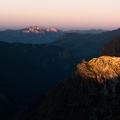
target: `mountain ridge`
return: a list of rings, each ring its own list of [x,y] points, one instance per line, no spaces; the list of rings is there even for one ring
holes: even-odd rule
[[[117,29],[112,31],[108,31],[98,34],[86,34],[72,33],[68,33],[64,34],[58,38],[57,39],[57,40],[51,43],[49,43],[49,45],[62,46],[60,47],[68,48],[74,51],[78,56],[82,56],[82,58],[86,58],[93,59],[91,58],[99,56],[101,47],[106,43],[109,41],[110,41],[120,35],[120,29]]]
[[[40,44],[46,44],[52,42],[57,38],[64,34],[64,32],[54,27],[44,28],[46,27],[34,26],[29,26],[31,27],[15,30],[10,30],[0,31],[0,41],[2,41],[12,43],[16,42],[25,43]]]
[[[73,33],[86,34],[99,34],[107,31],[108,30],[96,29],[90,29],[86,30],[70,30],[65,32],[69,33]]]
[[[86,62],[83,60],[82,62],[77,65],[73,72],[72,78],[67,80],[63,80],[51,91],[50,91],[42,103],[39,102],[39,106],[38,108],[36,104],[36,110],[35,108],[27,111],[22,113],[22,116],[18,116],[20,117],[14,120],[40,120],[38,119],[47,120],[97,120],[108,120],[113,118],[116,120],[120,117],[119,112],[120,114],[120,77],[119,75],[109,79],[105,78],[107,80],[103,82],[100,82],[98,78],[91,78],[89,75],[87,78],[82,75],[83,73],[86,74],[83,68],[87,69],[85,68],[87,67],[82,64]],[[108,64],[107,70],[110,71],[112,70],[108,68],[112,68],[117,61],[118,60],[120,60],[120,58],[113,58],[109,56],[104,56],[97,58],[98,60],[93,59],[87,62],[89,62],[95,64],[101,63],[105,64],[105,62],[110,60],[112,64]],[[102,60],[101,62],[100,58],[104,59],[104,61]],[[120,65],[119,67],[115,70],[120,69]],[[81,69],[79,68],[82,66],[84,67]],[[106,68],[106,65],[102,67]],[[99,65],[97,67],[99,70]],[[90,72],[92,71],[88,69]],[[29,114],[32,113],[34,114]]]

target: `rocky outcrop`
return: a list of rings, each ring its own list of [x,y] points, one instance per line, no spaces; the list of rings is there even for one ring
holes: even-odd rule
[[[110,80],[114,78],[117,78],[120,74],[120,58],[118,57],[103,56],[98,58],[93,58],[93,59],[87,62],[85,61],[77,65],[77,71],[78,75],[82,76],[85,79],[91,79],[95,80],[100,83],[104,83],[108,80]]]
[[[68,120],[106,120],[110,119],[111,120],[115,118],[115,120],[119,120],[120,108],[120,81],[119,72],[120,68],[119,64],[120,58],[107,56],[102,56],[102,57],[91,59],[93,60],[87,61],[83,60],[82,62],[77,65],[74,71],[71,79],[67,80],[63,80],[47,95],[45,100],[40,104],[39,105],[40,107],[33,110],[31,110],[35,113],[31,115],[29,114],[30,112],[28,107],[28,112],[23,113],[21,117],[20,117],[15,120]]]

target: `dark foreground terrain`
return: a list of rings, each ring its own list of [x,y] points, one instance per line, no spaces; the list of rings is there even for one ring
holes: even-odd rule
[[[119,61],[120,63],[120,58],[118,57],[102,56],[103,57],[95,58],[93,59],[87,62],[88,61],[83,61],[77,65],[73,73],[72,78],[67,80],[63,80],[44,98],[42,98],[34,104],[29,107],[19,116],[13,119],[16,120],[119,120],[120,118],[120,68]]]

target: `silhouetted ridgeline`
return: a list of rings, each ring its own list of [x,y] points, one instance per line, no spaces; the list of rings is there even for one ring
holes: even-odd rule
[[[89,30],[70,30],[66,32],[69,33],[73,33],[86,34],[99,34],[107,31],[100,29],[91,29]]]

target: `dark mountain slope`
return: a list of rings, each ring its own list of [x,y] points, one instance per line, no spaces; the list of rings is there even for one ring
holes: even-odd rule
[[[65,34],[57,39],[55,42],[49,44],[51,45],[60,46],[71,49],[72,50],[79,56],[80,56],[84,58],[90,58],[88,59],[95,57],[99,55],[99,52],[102,45],[109,41],[113,39],[117,36],[120,35],[120,29],[115,30],[111,31],[100,33],[102,34],[86,34],[82,35],[84,34],[73,33],[69,33]]]
[[[102,57],[96,58],[93,59],[87,62],[88,61],[83,61],[82,63],[78,64],[73,73],[73,77],[71,79],[67,80],[63,80],[50,92],[49,93],[43,102],[42,101],[38,102],[35,108],[33,109],[29,109],[28,107],[28,113],[27,110],[18,118],[15,120],[119,120],[120,118],[120,65],[119,67],[120,58],[115,57],[103,56]]]
[[[68,49],[55,46],[51,46],[34,44],[11,43],[0,42],[0,113],[1,111],[0,118],[2,120],[7,120],[8,118],[13,116],[17,111],[21,112],[23,108],[27,105],[31,103],[35,100],[40,96],[47,93],[51,87],[52,88],[60,79],[62,79],[70,77],[70,75],[75,64],[77,64],[78,60],[78,59],[71,50]]]
[[[107,43],[102,46],[100,54],[103,55],[107,55],[116,56],[120,56],[120,36],[118,37],[117,37],[114,39]]]
[[[19,111],[19,112],[23,111],[23,109],[24,107],[29,105],[32,101],[28,98],[26,97],[28,96],[24,97],[19,97],[14,95],[13,97],[12,93],[9,92],[11,91],[7,92],[9,91],[5,92],[4,90],[0,89],[0,120],[7,120],[12,117]]]
[[[69,49],[65,49],[60,47],[41,45],[24,44],[16,43],[12,44],[1,42],[0,43],[0,88],[4,89],[5,91],[10,93],[14,95],[14,94],[20,96],[28,96],[34,98],[34,97],[40,95],[38,94],[43,94],[47,92],[49,88],[59,80],[61,79],[69,76],[75,64],[77,63],[78,59]]]
[[[8,97],[5,93],[1,92],[1,89],[0,92],[0,119],[2,120],[6,120],[10,117],[12,116],[15,111],[14,111],[16,107],[15,106],[13,103]]]

